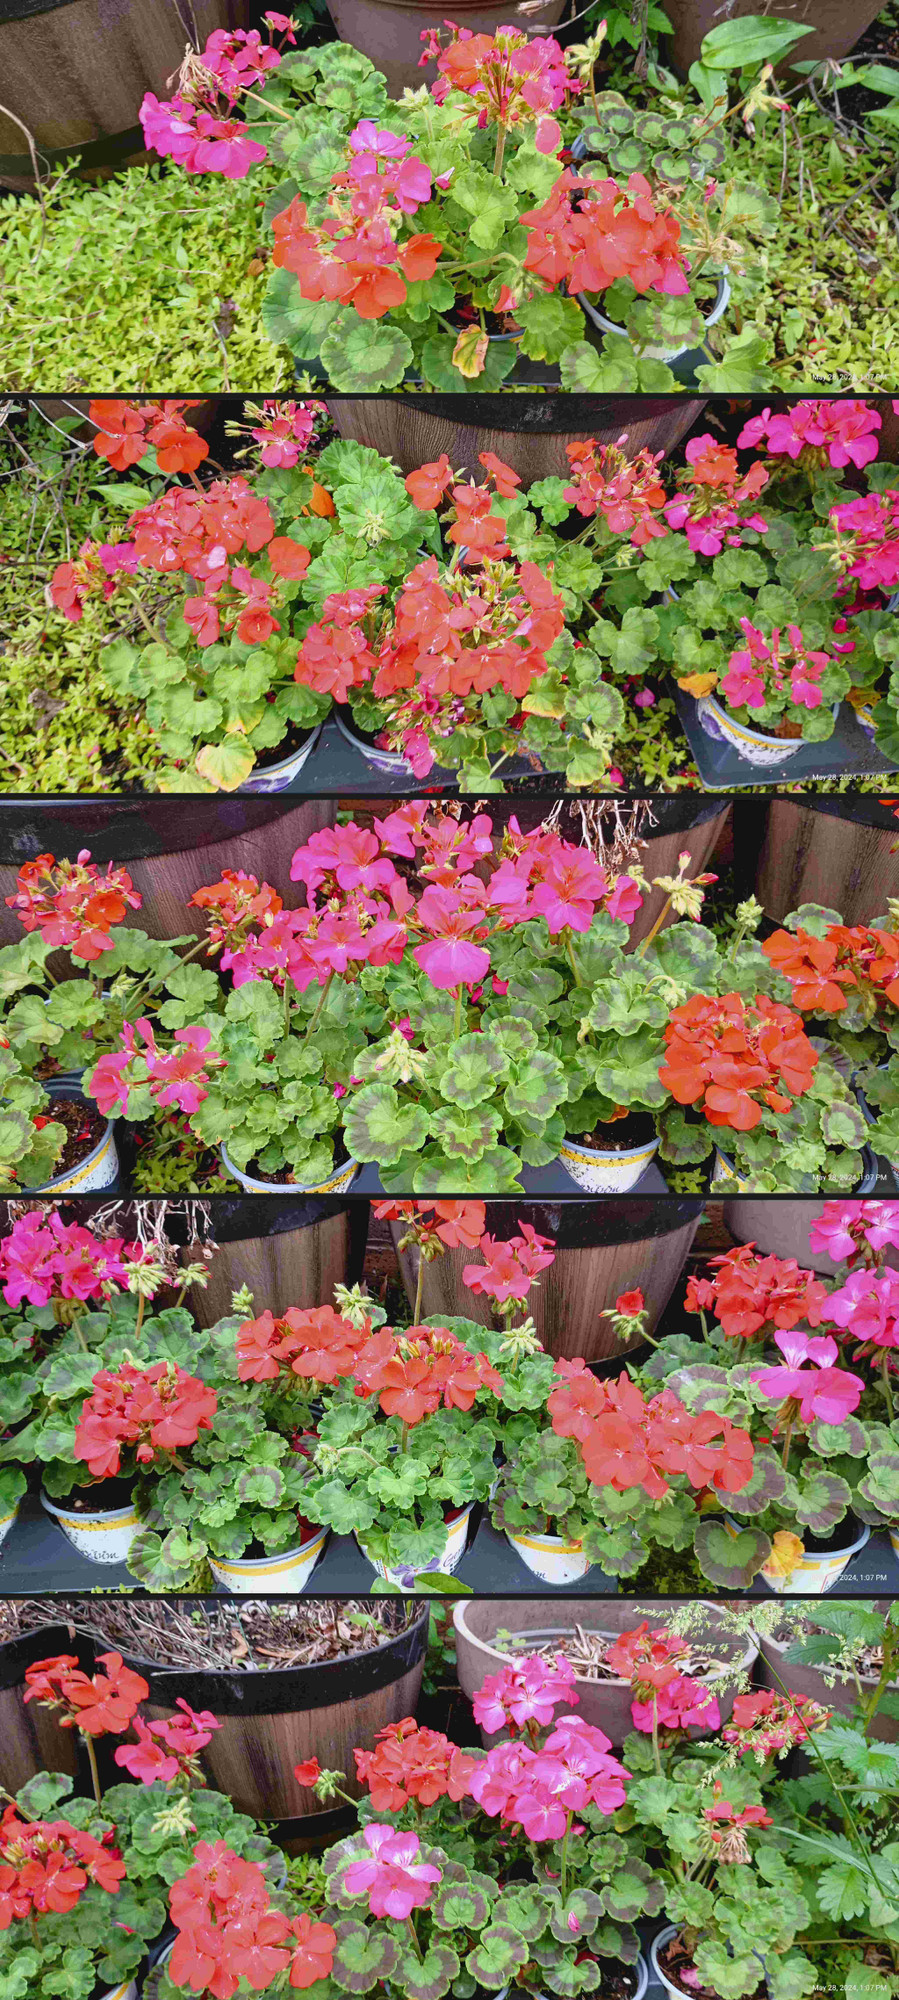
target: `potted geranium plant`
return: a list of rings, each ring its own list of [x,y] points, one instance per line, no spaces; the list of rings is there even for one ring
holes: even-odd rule
[[[881,639],[893,628],[884,592],[859,582],[859,555],[848,528],[858,502],[840,503],[847,468],[875,485],[891,468],[875,466],[879,413],[855,399],[833,403],[809,401],[775,416],[768,410],[744,424],[734,450],[708,433],[691,438],[665,514],[676,535],[658,559],[668,566],[671,603],[660,608],[659,654],[670,662],[677,685],[697,702],[697,716],[705,732],[734,746],[751,767],[777,766],[807,742],[830,738],[839,706],[848,695],[862,709],[883,674]],[[882,504],[874,493],[861,503],[863,513]],[[741,448],[755,453],[747,465],[741,461]]]
[[[150,1467],[160,1450],[177,1449],[178,1410],[187,1413],[191,1397],[181,1399],[188,1383],[198,1419],[214,1406],[190,1373],[197,1341],[191,1315],[180,1307],[145,1316],[146,1302],[176,1275],[182,1286],[206,1280],[205,1263],[182,1268],[153,1245],[97,1234],[52,1212],[46,1217],[35,1211],[17,1219],[0,1248],[0,1276],[7,1299],[25,1306],[15,1322],[23,1367],[4,1368],[0,1417],[6,1434],[0,1442],[0,1461],[17,1466],[41,1465],[43,1505],[78,1552],[99,1563],[125,1560],[139,1523],[133,1496],[138,1466]],[[102,1413],[109,1448],[97,1449],[97,1417]]]
[[[396,387],[410,372],[437,389],[496,388],[513,373],[518,356],[561,368],[563,386],[594,389],[670,387],[675,379],[660,357],[697,344],[727,302],[718,274],[739,257],[738,238],[769,228],[776,212],[756,190],[718,179],[690,199],[671,177],[566,165],[562,119],[574,138],[576,119],[567,116],[591,75],[601,36],[593,36],[579,69],[554,40],[507,29],[477,37],[453,28],[447,45],[431,35],[427,53],[437,62],[437,82],[398,107],[388,99],[386,81],[358,51],[337,44],[281,59],[273,50],[266,74],[227,62],[218,47],[207,67],[184,66],[177,96],[166,105],[149,98],[142,113],[149,145],[193,172],[225,171],[225,161],[201,137],[241,101],[247,123],[228,122],[227,172],[243,177],[268,150],[288,171],[290,181],[270,205],[276,270],[267,300],[266,329],[301,361],[316,362],[336,388],[349,394]],[[617,137],[614,107],[592,96],[601,136]],[[639,298],[659,309],[646,320],[632,310]],[[583,299],[600,341],[589,345]],[[608,303],[614,316],[602,322],[596,304]],[[711,156],[720,161],[720,139],[711,138]]]

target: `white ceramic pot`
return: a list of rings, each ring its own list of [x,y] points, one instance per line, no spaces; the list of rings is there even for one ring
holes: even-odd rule
[[[629,339],[627,328],[605,316],[585,293],[577,293],[575,298],[588,319],[598,330]],[[703,316],[706,332],[718,323],[727,308],[731,294],[729,279],[725,273],[719,277],[716,299],[712,312]],[[652,346],[643,350],[643,358],[660,360],[669,365],[695,351],[691,343],[686,343],[674,351]],[[703,362],[708,358],[702,355]]]
[[[454,1573],[465,1551],[470,1517],[474,1506],[470,1503],[448,1523],[447,1539],[441,1557],[433,1559],[421,1568],[392,1568],[375,1558],[370,1552],[361,1536],[355,1537],[362,1553],[383,1580],[395,1583],[402,1587],[407,1586],[410,1578],[435,1572]]]
[[[360,1163],[351,1159],[338,1168],[322,1183],[306,1185],[298,1183],[282,1184],[257,1179],[244,1170],[239,1169],[230,1158],[226,1148],[223,1144],[220,1149],[220,1155],[224,1166],[229,1175],[236,1179],[246,1192],[282,1196],[286,1194],[339,1194],[347,1191],[356,1178],[360,1170]]]
[[[246,781],[238,787],[238,792],[253,794],[270,794],[284,792],[305,765],[317,746],[321,735],[321,725],[317,726],[299,749],[275,765],[255,769]]]
[[[592,1561],[583,1554],[582,1545],[576,1541],[567,1541],[555,1535],[518,1535],[506,1530],[506,1538],[528,1568],[547,1584],[558,1586],[572,1582],[586,1575],[592,1566]]]
[[[740,1194],[752,1194],[754,1191],[752,1182],[735,1174],[733,1160],[716,1145],[714,1155],[714,1162],[711,1180],[712,1189],[726,1179],[736,1178],[736,1192]],[[877,1186],[877,1166],[875,1158],[866,1145],[863,1152],[865,1169],[861,1178],[853,1191],[853,1195],[869,1193]],[[727,1191],[733,1195],[735,1189],[731,1188]]]
[[[697,698],[697,717],[705,733],[716,740],[724,740],[737,750],[746,762],[758,768],[773,766],[793,757],[806,746],[803,738],[781,738],[763,733],[735,720],[728,710],[710,695]],[[836,718],[838,705],[834,705],[833,713]]]
[[[127,1563],[133,1542],[142,1524],[133,1504],[112,1510],[84,1512],[74,1510],[64,1502],[54,1502],[42,1491],[40,1497],[42,1506],[53,1518],[73,1547],[91,1561],[105,1565]]]
[[[296,1548],[268,1557],[253,1559],[229,1559],[209,1557],[209,1566],[217,1582],[234,1594],[257,1595],[268,1587],[286,1594],[299,1594],[305,1589],[330,1537],[330,1529],[321,1527],[313,1538]]]
[[[863,1526],[858,1537],[847,1546],[817,1554],[806,1552],[788,1578],[770,1573],[768,1565],[763,1565],[760,1575],[771,1594],[800,1597],[823,1595],[838,1582],[849,1562],[870,1540],[871,1527]],[[727,1532],[734,1538],[745,1524],[728,1516],[724,1523]]]
[[[567,1137],[559,1149],[559,1158],[572,1179],[589,1193],[624,1192],[635,1187],[657,1152],[659,1139],[655,1138],[636,1147],[620,1150],[605,1150],[584,1146]]]
[[[637,1983],[632,2000],[643,2000],[646,1993],[649,1979],[649,1968],[641,1953],[634,1967],[625,1967],[625,1971],[632,1971]],[[494,2000],[506,2000],[511,1990],[509,1986],[501,1988]],[[538,2000],[550,2000],[550,1996],[541,1994]],[[616,1964],[616,1969],[620,1969],[621,1963],[619,1960]],[[682,1995],[679,2000],[684,2000]]]
[[[660,1967],[657,1951],[677,1934],[678,1927],[672,1924],[664,1927],[650,1943],[650,1957],[654,1978],[674,2000],[686,2000],[686,1990],[670,1981]],[[764,1984],[764,1966],[760,1958],[759,1983]]]
[[[332,720],[343,739],[364,758],[371,767],[387,776],[406,777],[413,777],[412,767],[402,754],[381,749],[370,743],[342,717],[339,705],[335,704],[332,713]]]
[[[59,1195],[73,1193],[80,1194],[105,1189],[115,1184],[119,1171],[119,1162],[113,1121],[108,1120],[100,1141],[79,1164],[36,1188],[20,1190],[21,1192]],[[63,1086],[58,1095],[76,1094],[74,1083],[67,1091]],[[52,1117],[52,1095],[51,1091],[51,1113]]]
[[[18,1505],[7,1514],[0,1517],[0,1548],[6,1540],[14,1524],[18,1514]]]
[[[100,1996],[100,2000],[138,2000],[139,1989],[136,1979],[131,1979],[118,1985],[113,1989],[108,1989]]]

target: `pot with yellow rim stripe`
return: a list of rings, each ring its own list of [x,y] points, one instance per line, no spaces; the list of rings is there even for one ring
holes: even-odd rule
[[[299,1594],[305,1589],[330,1537],[330,1529],[317,1526],[297,1547],[258,1558],[229,1558],[209,1556],[209,1566],[217,1582],[232,1593],[256,1595],[269,1589],[276,1593]]]
[[[546,1583],[557,1586],[573,1582],[586,1575],[592,1566],[592,1560],[584,1555],[581,1543],[567,1540],[553,1534],[531,1535],[514,1534],[506,1528],[506,1539],[528,1568]]]
[[[350,1157],[336,1166],[323,1182],[307,1185],[299,1182],[285,1183],[258,1179],[245,1170],[237,1167],[223,1144],[219,1150],[225,1171],[248,1193],[256,1194],[283,1195],[287,1192],[294,1191],[299,1194],[327,1194],[336,1195],[346,1192],[354,1182],[360,1170],[360,1163]]]
[[[65,1501],[52,1501],[43,1490],[40,1496],[42,1506],[55,1521],[73,1547],[90,1561],[106,1565],[127,1563],[132,1544],[142,1525],[133,1502],[108,1510],[82,1510]]]

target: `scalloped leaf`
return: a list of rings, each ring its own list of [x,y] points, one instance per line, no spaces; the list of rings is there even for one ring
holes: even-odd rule
[[[840,1523],[850,1506],[852,1494],[848,1483],[836,1474],[822,1470],[804,1471],[799,1481],[795,1510],[797,1520],[818,1535],[825,1535]]]
[[[477,1945],[470,1951],[465,1960],[466,1967],[483,1986],[498,1988],[507,1985],[520,1967],[527,1962],[528,1950],[524,1941],[510,1925],[492,1923],[482,1933]]]
[[[704,1575],[718,1587],[731,1589],[748,1588],[760,1571],[771,1550],[770,1537],[759,1528],[745,1527],[737,1530],[719,1519],[706,1518],[696,1526],[694,1543],[697,1560]]]
[[[432,1919],[441,1928],[447,1930],[462,1929],[481,1931],[490,1916],[490,1899],[483,1890],[474,1886],[464,1879],[447,1883],[444,1870],[444,1880],[430,1906]]]
[[[373,393],[380,389],[398,387],[414,359],[412,344],[406,335],[387,320],[362,320],[355,312],[351,317],[331,327],[321,342],[320,355],[322,364],[334,388],[342,393],[357,394]]]
[[[366,1993],[388,1980],[396,1968],[399,1956],[399,1948],[395,1940],[383,1929],[372,1931],[355,1919],[343,1919],[334,1926],[337,1940],[333,1961],[333,1977],[346,1990],[353,1993]]]
[[[396,1975],[406,2000],[440,2000],[449,1990],[461,1970],[461,1962],[455,1949],[443,1939],[430,1943],[421,1962],[417,1959],[411,1949],[403,1953]]]

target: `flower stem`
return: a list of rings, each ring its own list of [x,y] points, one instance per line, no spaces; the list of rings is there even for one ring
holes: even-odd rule
[[[102,1807],[102,1797],[95,1749],[89,1734],[83,1733],[82,1738],[87,1750],[95,1801],[98,1807]]]
[[[501,172],[503,163],[505,144],[505,125],[499,124],[493,167],[493,173],[498,176]]]
[[[416,1291],[413,1315],[413,1325],[418,1326],[420,1322],[420,1313],[422,1301],[424,1269],[424,1259],[419,1245],[419,1256]]]
[[[462,992],[462,983],[456,988],[455,1000],[454,1023],[454,1040],[458,1040],[461,1034]]]
[[[420,1943],[417,1934],[413,1918],[410,1913],[406,1920],[408,1929],[418,1960],[423,1963],[423,1955]]]
[[[885,1349],[881,1357],[881,1374],[884,1393],[891,1423],[894,1416],[894,1406],[889,1377],[889,1350]]]
[[[325,1007],[329,991],[334,976],[333,971],[328,973],[320,998],[306,1030],[304,1040],[308,1038],[317,1025]]]

